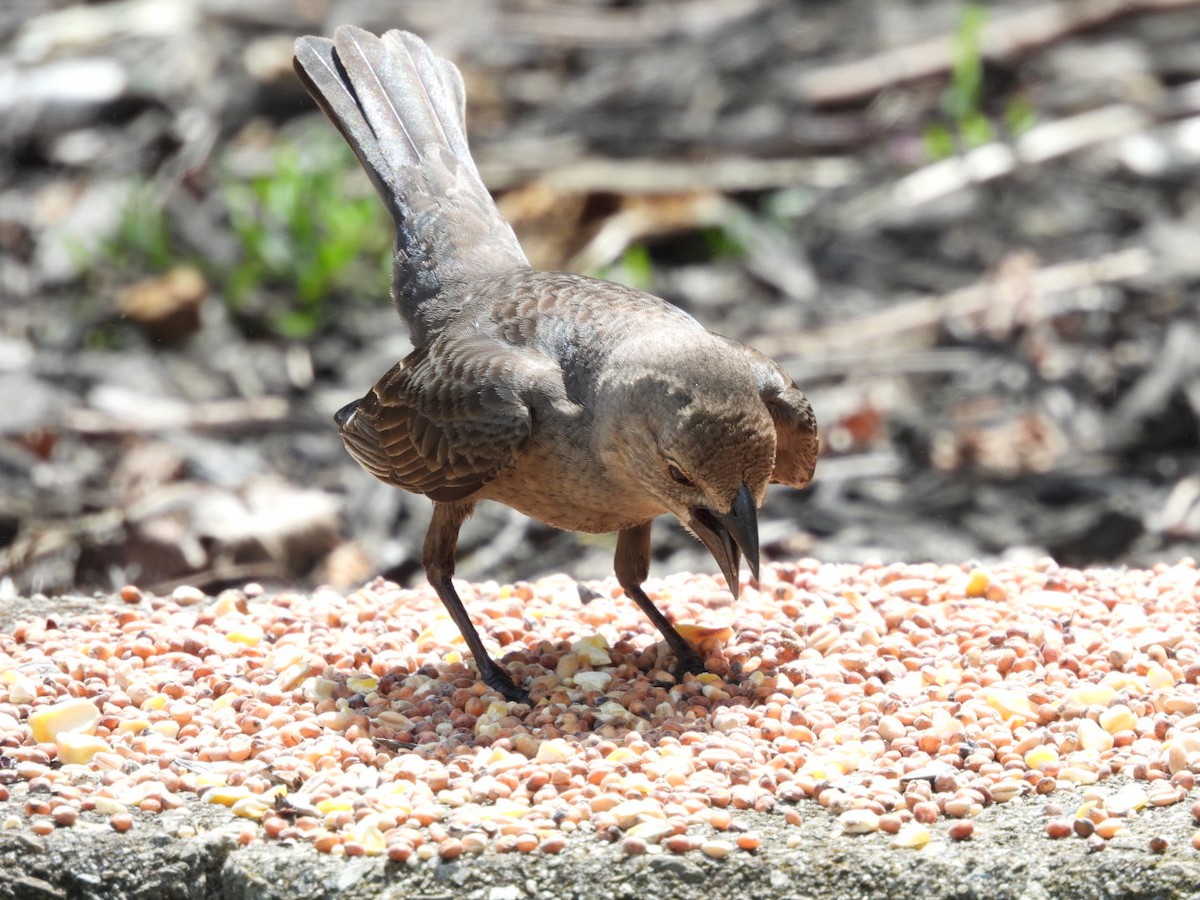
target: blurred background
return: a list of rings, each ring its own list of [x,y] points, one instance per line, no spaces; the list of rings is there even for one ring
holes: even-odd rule
[[[0,14],[0,595],[239,583],[354,586],[378,574],[414,582],[430,503],[375,482],[344,453],[330,417],[410,349],[386,294],[389,234],[383,211],[346,147],[304,94],[290,68],[293,38],[344,24],[416,30],[465,71],[471,137],[481,169],[535,264],[613,278],[671,299],[716,331],[750,342],[780,360],[810,395],[822,426],[823,455],[811,490],[769,492],[761,534],[768,558],[974,560],[1051,555],[1066,565],[1150,564],[1196,554],[1200,538],[1200,293],[1200,3],[1187,0],[1050,0],[992,3],[957,0],[582,0],[566,3],[526,0],[122,0],[75,5],[51,0],[8,0]],[[486,503],[462,535],[459,576],[506,581],[562,570],[584,579],[609,575],[614,538],[563,534]],[[713,568],[705,552],[672,522],[656,525],[654,574]]]

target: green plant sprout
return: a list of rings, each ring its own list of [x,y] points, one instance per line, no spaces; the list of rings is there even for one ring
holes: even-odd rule
[[[982,47],[983,32],[987,21],[988,12],[980,3],[968,2],[962,6],[955,34],[950,83],[943,96],[941,106],[945,121],[930,124],[925,130],[923,136],[928,155],[933,159],[945,159],[962,150],[975,149],[996,139],[996,129],[983,110],[984,69]],[[1015,136],[1027,131],[1035,122],[1034,111],[1027,101],[1018,97],[1009,101],[1004,112],[1004,124],[1006,132]]]
[[[300,339],[311,336],[330,316],[329,304],[342,296],[358,298],[386,296],[390,266],[390,231],[375,195],[343,183],[353,171],[349,154],[341,144],[314,147],[306,164],[294,145],[280,146],[269,172],[243,180],[227,180],[224,188],[231,224],[240,244],[241,257],[224,278],[228,299],[235,312],[244,309],[248,296],[268,288],[273,294],[291,294],[292,304],[267,316],[272,328],[285,337]]]

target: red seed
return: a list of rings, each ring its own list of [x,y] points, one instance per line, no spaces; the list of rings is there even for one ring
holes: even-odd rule
[[[757,851],[760,847],[762,842],[760,836],[753,832],[747,832],[737,836],[736,841],[738,847],[743,850],[749,852]]]
[[[133,817],[129,814],[125,813],[118,813],[113,815],[109,819],[109,825],[116,831],[120,833],[128,832],[133,827],[134,823]]]
[[[648,849],[647,843],[644,839],[634,836],[628,836],[623,839],[621,846],[623,852],[627,855],[642,855],[646,853]]]
[[[915,820],[919,823],[928,825],[936,822],[939,816],[939,810],[937,804],[931,801],[922,801],[915,804],[912,809],[912,813]]]
[[[52,816],[56,825],[64,827],[69,827],[75,824],[78,817],[78,810],[71,806],[64,804],[55,807],[52,812]]]
[[[948,829],[948,835],[952,840],[959,841],[967,840],[972,837],[974,829],[974,821],[967,819],[953,821]]]
[[[1071,821],[1066,819],[1053,819],[1045,825],[1045,832],[1047,836],[1053,839],[1059,839],[1067,837],[1073,832]]]
[[[688,835],[679,834],[669,836],[663,841],[663,845],[670,851],[674,853],[684,853],[693,850],[697,845],[696,840]]]

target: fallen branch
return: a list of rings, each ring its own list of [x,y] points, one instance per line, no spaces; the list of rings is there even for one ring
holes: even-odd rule
[[[1064,0],[1016,13],[994,16],[983,27],[980,40],[982,57],[989,61],[1005,61],[1053,43],[1067,36],[1099,26],[1115,19],[1132,15],[1165,12],[1200,5],[1200,0]],[[951,69],[956,51],[956,38],[952,32],[883,51],[868,57],[815,70],[801,78],[801,94],[810,103],[817,106],[863,101],[890,87],[945,73]]]
[[[798,334],[757,337],[752,343],[769,356],[803,358],[808,366],[819,366],[819,361],[852,350],[859,352],[884,345],[893,349],[903,341],[910,345],[930,344],[943,323],[953,318],[985,317],[991,320],[1017,318],[1016,309],[1019,305],[1021,321],[1036,320],[1059,310],[1045,303],[1047,297],[1099,285],[1124,282],[1151,274],[1155,257],[1146,247],[1134,247],[1091,259],[1062,263],[1015,274],[1003,272],[961,289],[892,306],[866,316]]]
[[[222,400],[191,404],[169,399],[156,398],[133,405],[123,405],[120,410],[80,408],[68,410],[62,422],[68,430],[91,435],[122,434],[191,429],[224,429],[260,425],[280,421],[287,416],[289,409],[288,401],[277,397],[262,397],[245,400]]]

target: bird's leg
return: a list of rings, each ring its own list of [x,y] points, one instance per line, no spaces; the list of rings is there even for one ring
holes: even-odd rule
[[[648,577],[651,554],[651,522],[619,531],[614,563],[615,571],[619,583],[626,593],[652,621],[676,655],[678,677],[685,673],[699,674],[705,671],[704,661],[660,610],[655,606],[642,589],[641,584]]]
[[[455,622],[473,654],[482,679],[487,685],[503,694],[506,699],[519,702],[529,702],[528,692],[517,686],[505,670],[487,654],[482,641],[452,583],[459,530],[462,524],[474,510],[473,502],[443,503],[435,502],[433,516],[424,542],[423,563],[427,578]]]

